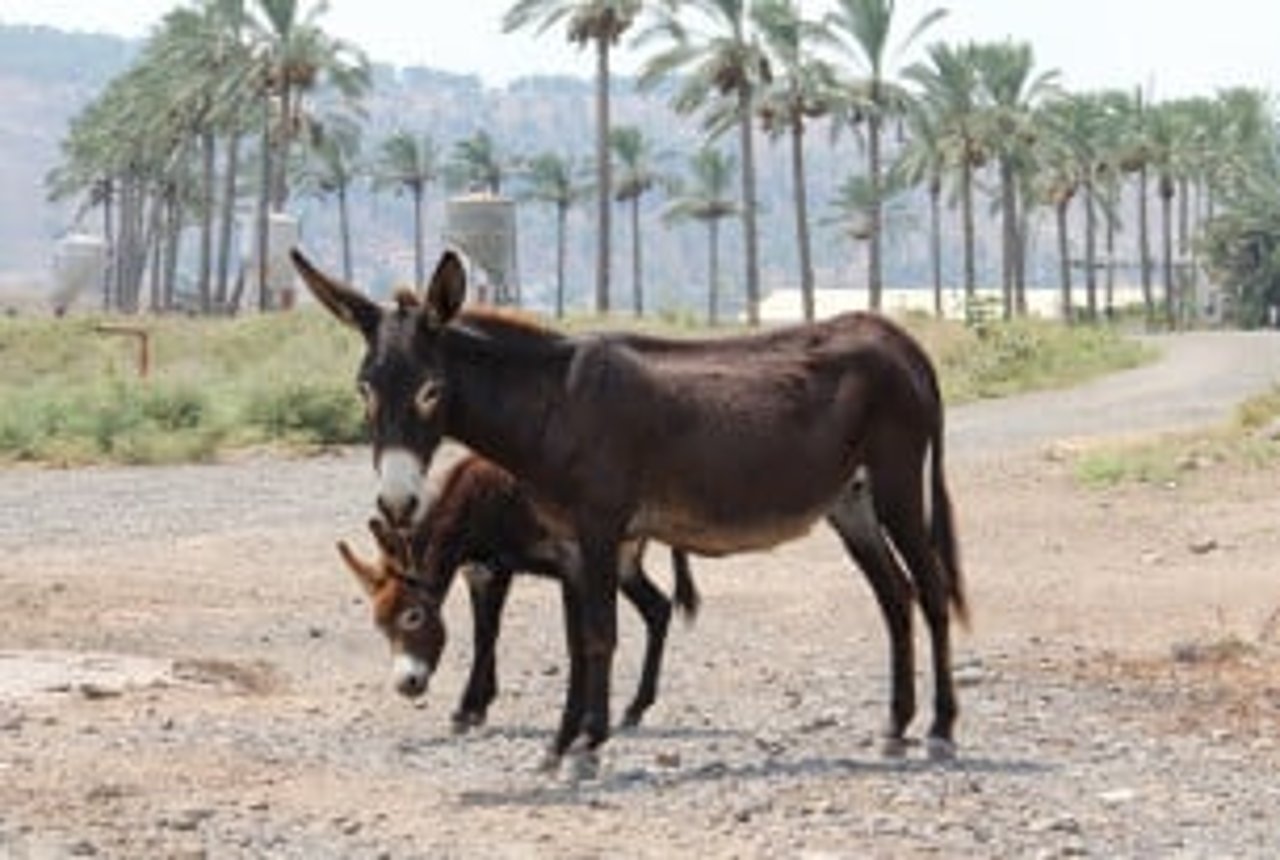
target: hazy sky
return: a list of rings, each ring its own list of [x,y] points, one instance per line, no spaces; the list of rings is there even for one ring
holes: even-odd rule
[[[1032,42],[1040,68],[1058,68],[1070,88],[1153,86],[1157,97],[1213,92],[1218,87],[1243,84],[1280,92],[1280,4],[1274,0],[1216,0],[1212,2],[1173,2],[1162,0],[898,0],[901,23],[914,22],[925,9],[944,4],[952,13],[929,38],[996,40],[1011,37]],[[422,65],[478,75],[497,85],[526,74],[557,72],[589,76],[593,67],[590,57],[565,44],[557,31],[537,40],[528,34],[502,34],[498,21],[513,0],[332,0],[323,24],[333,33],[363,47],[373,59],[403,65]],[[0,0],[0,23],[44,23],[64,28],[142,36],[176,0]],[[623,71],[633,71],[637,58],[624,47],[615,66]],[[805,0],[807,9],[824,8],[825,0]]]

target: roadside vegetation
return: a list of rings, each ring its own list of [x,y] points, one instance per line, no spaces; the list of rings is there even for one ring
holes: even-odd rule
[[[319,312],[307,311],[237,319],[152,318],[141,323],[151,335],[150,373],[140,379],[136,339],[98,331],[99,318],[78,317],[55,320],[13,319],[0,321],[0,463],[35,462],[71,465],[96,462],[157,463],[210,460],[229,451],[264,446],[296,451],[363,441],[364,427],[352,376],[362,348],[359,338]],[[946,397],[951,403],[1067,384],[1137,363],[1149,355],[1140,345],[1108,329],[1061,326],[1024,320],[972,328],[920,318],[905,321],[936,357]],[[692,336],[709,331],[686,320],[650,318],[641,325],[649,332]],[[602,327],[599,317],[571,320],[567,328],[580,330]]]
[[[1272,466],[1280,462],[1280,385],[1243,402],[1229,421],[1218,427],[1104,445],[1084,451],[1075,459],[1075,473],[1078,480],[1087,486],[1104,487],[1126,483],[1175,484],[1191,474],[1226,467],[1249,468]]]

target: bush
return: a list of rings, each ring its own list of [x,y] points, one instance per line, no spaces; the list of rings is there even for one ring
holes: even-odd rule
[[[251,396],[246,412],[247,423],[259,428],[271,439],[292,439],[327,444],[341,444],[361,441],[364,436],[362,417],[358,402],[349,385],[323,382],[293,382],[280,387],[257,389]]]

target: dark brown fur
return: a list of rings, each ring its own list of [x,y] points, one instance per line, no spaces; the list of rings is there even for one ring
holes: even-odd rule
[[[444,436],[457,439],[512,473],[559,530],[576,538],[584,559],[580,608],[570,619],[569,637],[582,656],[571,668],[569,696],[552,751],[563,752],[580,736],[591,749],[607,740],[611,659],[616,640],[616,595],[619,549],[629,540],[653,538],[695,553],[715,555],[765,548],[799,536],[825,517],[865,573],[881,607],[889,633],[893,684],[888,738],[895,752],[915,711],[912,618],[916,599],[923,610],[932,641],[935,713],[929,736],[940,753],[950,750],[957,708],[951,674],[949,608],[963,617],[966,607],[943,465],[943,409],[932,364],[906,332],[879,316],[860,313],[733,338],[687,341],[623,334],[568,337],[481,313],[460,313],[466,278],[458,258],[445,254],[418,313],[388,312],[321,274],[298,254],[294,259],[316,297],[334,314],[362,332],[369,346],[358,377],[377,391],[381,407],[373,432],[375,452],[393,445],[428,459]]]
[[[412,608],[437,614],[460,568],[466,571],[473,615],[474,648],[471,672],[453,721],[460,732],[482,723],[497,692],[496,651],[502,612],[514,574],[531,573],[554,578],[567,591],[576,572],[575,551],[566,541],[553,538],[538,520],[537,513],[509,474],[479,456],[467,456],[451,469],[436,499],[406,538],[390,534],[377,522],[370,524],[382,552],[376,563],[360,560],[343,541],[338,550],[370,594],[376,623],[396,649],[405,650],[434,669],[444,647],[445,637],[428,629],[408,636],[394,622]],[[620,587],[646,624],[647,644],[639,686],[623,717],[623,725],[637,725],[656,697],[662,654],[673,605],[644,573],[638,546],[627,562]],[[676,605],[690,617],[697,613],[699,599],[684,557],[673,552]]]

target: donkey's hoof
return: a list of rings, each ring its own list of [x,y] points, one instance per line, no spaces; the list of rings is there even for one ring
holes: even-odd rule
[[[472,728],[477,728],[483,725],[485,721],[485,714],[471,711],[457,711],[451,717],[451,722],[452,730],[455,735],[463,735],[469,732]]]
[[[624,713],[618,728],[625,730],[631,730],[637,728],[641,723],[643,716],[643,710],[634,710],[629,708]]]
[[[957,754],[957,748],[954,742],[943,737],[930,736],[927,740],[926,744],[927,756],[930,761],[941,762],[953,761]]]
[[[601,756],[599,750],[579,748],[570,752],[568,759],[569,767],[567,778],[571,784],[597,780],[600,776],[601,770]]]
[[[881,755],[886,758],[895,759],[903,759],[907,754],[909,743],[905,737],[888,735],[882,738],[880,749]]]

